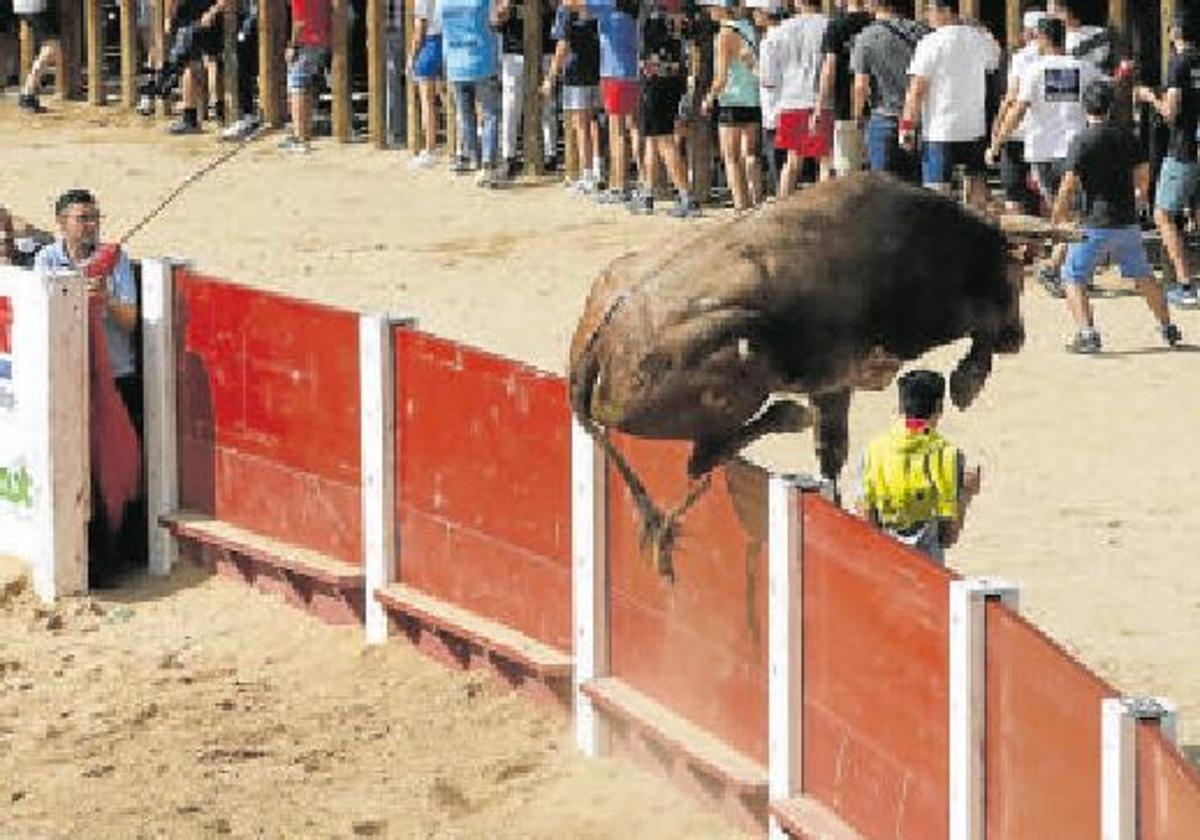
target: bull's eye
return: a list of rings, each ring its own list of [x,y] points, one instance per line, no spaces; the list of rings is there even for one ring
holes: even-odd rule
[[[751,354],[751,350],[750,343],[748,338],[743,337],[738,339],[737,346],[737,352],[740,359],[745,360],[749,358]]]

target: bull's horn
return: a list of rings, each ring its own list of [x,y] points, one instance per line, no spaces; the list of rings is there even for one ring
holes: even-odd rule
[[[1077,230],[1054,224],[1043,218],[1024,214],[1004,214],[999,217],[999,228],[1010,240],[1068,242],[1079,241],[1081,237]]]

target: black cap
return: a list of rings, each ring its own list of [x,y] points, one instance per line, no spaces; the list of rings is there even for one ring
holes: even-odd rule
[[[922,369],[918,369],[909,372],[900,377],[898,381],[900,411],[905,417],[924,420],[932,418],[942,407],[946,387],[945,378],[938,372]]]

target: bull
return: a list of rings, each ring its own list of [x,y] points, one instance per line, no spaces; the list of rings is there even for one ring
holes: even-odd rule
[[[903,365],[933,348],[967,337],[970,346],[949,377],[951,401],[961,410],[972,404],[991,372],[994,353],[1017,353],[1025,337],[1019,304],[1027,239],[1049,234],[1035,225],[1012,235],[952,200],[883,175],[863,174],[826,183],[717,228],[706,228],[670,250],[622,255],[596,279],[570,346],[569,393],[573,413],[603,447],[628,486],[642,518],[642,539],[661,574],[672,576],[671,549],[678,521],[705,490],[712,469],[764,434],[813,430],[822,476],[836,482],[848,455],[848,410],[853,389],[885,389]],[[693,444],[687,471],[693,480],[686,498],[667,515],[657,508],[640,479],[607,438],[610,429],[646,438],[690,440]],[[808,405],[788,395],[807,395]]]

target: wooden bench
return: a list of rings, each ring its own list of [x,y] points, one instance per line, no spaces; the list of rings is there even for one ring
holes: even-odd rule
[[[795,840],[863,840],[862,836],[843,822],[831,810],[807,797],[802,796],[772,803],[770,810],[786,833]]]
[[[720,780],[740,797],[748,799],[767,796],[768,776],[766,768],[733,749],[708,732],[672,712],[619,679],[607,677],[588,681],[581,690],[603,712],[635,728],[646,738],[680,754],[687,763]]]
[[[177,538],[183,538],[245,556],[261,563],[315,580],[341,591],[352,590],[361,591],[366,581],[361,568],[336,559],[322,553],[280,541],[204,514],[190,511],[178,511],[160,516],[159,523],[166,528]]]
[[[429,627],[463,639],[490,654],[520,665],[542,681],[553,682],[567,681],[572,677],[573,665],[571,656],[499,622],[480,616],[461,607],[403,584],[393,584],[376,592],[376,600],[388,610],[408,616]]]

